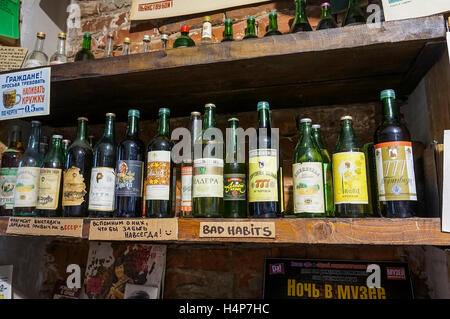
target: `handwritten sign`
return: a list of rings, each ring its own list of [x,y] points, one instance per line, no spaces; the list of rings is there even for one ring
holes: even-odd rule
[[[147,241],[156,240],[160,241],[169,240],[178,240],[178,220],[175,218],[166,219],[162,218],[160,219],[125,219],[91,220],[90,225],[89,240],[106,240],[110,241],[115,240],[121,241],[125,240],[130,241]]]
[[[51,236],[82,237],[83,219],[81,218],[45,218],[23,217],[11,217],[10,216],[6,233],[9,234],[32,235]]]
[[[275,239],[275,222],[201,222],[200,227],[199,236],[209,238],[222,238],[226,237],[233,238],[262,238]]]
[[[0,72],[12,70],[21,68],[23,61],[27,53],[28,49],[19,47],[0,46]]]

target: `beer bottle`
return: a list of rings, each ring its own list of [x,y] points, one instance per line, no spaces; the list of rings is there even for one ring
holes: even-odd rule
[[[173,45],[173,48],[182,47],[190,47],[195,46],[195,42],[189,36],[189,26],[185,25],[182,25],[181,28],[181,34],[175,41]]]
[[[22,157],[18,167],[16,184],[14,196],[14,201],[13,216],[35,216],[38,199],[40,169],[42,164],[43,158],[42,154],[39,151],[39,144],[41,132],[41,122],[37,121],[32,121],[31,124],[32,125],[31,132],[28,142],[27,148]]]
[[[209,16],[205,16],[203,21],[202,32],[201,44],[208,44],[212,42],[212,28],[211,19]]]
[[[231,41],[235,40],[233,38],[232,19],[227,18],[229,19],[225,19],[224,29],[223,34],[223,38],[221,42]]]
[[[296,8],[296,12],[294,20],[292,24],[290,32],[293,33],[305,31],[312,31],[312,28],[308,20],[306,13],[306,0],[295,0]]]
[[[222,136],[218,136],[218,129],[216,128],[215,113],[215,105],[211,103],[205,104],[205,111],[203,121],[202,133],[196,141],[194,148],[194,163],[193,184],[193,217],[222,217],[223,211],[223,170],[224,166],[223,155],[223,141]],[[198,154],[195,148],[199,148],[201,144],[202,154]]]
[[[354,25],[365,24],[366,22],[365,18],[360,6],[360,0],[349,0],[348,3],[349,3],[348,7],[342,26],[349,26]]]
[[[53,135],[50,149],[44,158],[43,165],[40,171],[40,178],[38,202],[36,215],[40,217],[60,217],[62,213],[61,199],[62,195],[62,173],[64,166],[64,154],[62,148],[62,135]]]
[[[268,25],[266,34],[263,36],[281,35],[282,33],[278,30],[277,19],[277,12],[275,11],[271,11],[269,14],[269,25]]]
[[[239,218],[246,218],[247,216],[246,187],[247,189],[246,176],[246,170],[245,163],[238,163],[238,152],[245,152],[245,148],[240,146],[238,143],[237,129],[239,125],[239,120],[236,118],[230,118],[228,121],[228,130],[230,133],[229,135],[227,131],[226,150],[226,161],[224,165],[224,217]]]
[[[337,25],[334,19],[331,14],[331,7],[330,3],[326,2],[321,5],[321,17],[316,29],[316,30],[320,30],[333,28],[337,28]]]
[[[89,199],[89,215],[92,217],[113,217],[115,198],[115,173],[117,144],[115,140],[115,119],[116,115],[113,113],[106,113],[106,122],[103,136],[94,147],[94,159],[91,173]]]
[[[243,39],[249,39],[258,38],[256,34],[255,18],[253,16],[249,16],[247,19],[247,26],[245,30],[245,35]]]
[[[140,112],[131,108],[128,112],[128,122],[125,139],[118,145],[117,155],[116,174],[115,205],[115,210],[114,217],[142,217],[142,199],[145,155],[145,146],[138,134],[138,123],[140,116]]]
[[[74,59],[75,63],[77,61],[91,60],[96,59],[91,51],[91,35],[89,32],[85,32],[87,33],[84,33],[82,47],[76,54]]]
[[[383,217],[393,218],[398,217],[404,218],[417,216],[417,198],[413,158],[412,145],[409,132],[407,128],[399,119],[399,113],[395,101],[395,92],[392,90],[383,90],[380,95],[383,108],[383,117],[382,122],[376,130],[374,137],[374,144],[376,164],[379,206]]]
[[[169,120],[170,112],[169,108],[160,108],[158,113],[159,117],[158,124],[158,130],[157,134],[150,143],[148,147],[147,170],[145,212],[145,217],[156,218],[163,218],[174,217],[174,212],[172,209],[172,193],[170,187],[172,179],[172,169],[171,152],[173,144],[170,138],[170,124]]]
[[[338,217],[365,217],[368,213],[368,195],[367,186],[366,163],[364,153],[362,152],[360,144],[353,130],[353,122],[351,116],[343,116],[340,121],[341,131],[337,142],[335,151],[333,154],[332,162],[334,186],[335,215]]]

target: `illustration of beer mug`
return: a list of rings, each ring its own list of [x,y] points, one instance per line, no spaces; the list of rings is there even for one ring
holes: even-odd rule
[[[15,105],[19,103],[21,99],[21,95],[16,93],[16,90],[14,89],[8,89],[3,91],[3,104],[6,109],[12,108]],[[18,96],[18,100],[17,98]]]

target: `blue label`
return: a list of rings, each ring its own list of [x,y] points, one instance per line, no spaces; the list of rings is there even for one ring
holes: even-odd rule
[[[116,175],[116,196],[123,196],[142,197],[143,170],[143,161],[127,160],[122,160],[117,162]]]

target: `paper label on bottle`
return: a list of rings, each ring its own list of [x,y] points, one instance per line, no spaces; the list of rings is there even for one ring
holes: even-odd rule
[[[181,210],[184,212],[191,212],[192,210],[192,177],[193,167],[191,166],[183,166],[181,169],[181,185],[182,189],[181,194]]]
[[[37,208],[44,210],[55,210],[58,206],[61,181],[62,170],[54,168],[41,168],[40,175],[39,191],[38,202]]]
[[[95,211],[103,211],[108,212],[114,210],[115,180],[115,172],[113,168],[107,167],[96,167],[92,168],[90,184],[89,201],[89,205],[88,209]]]
[[[223,198],[224,189],[223,185],[223,171],[224,163],[222,159],[212,158],[203,158],[194,160],[193,190],[193,198],[208,197]]]
[[[303,163],[296,163],[292,165],[293,178],[294,186],[293,184],[294,196],[294,213],[325,213],[324,191],[323,176],[323,167],[321,162],[305,162]]]
[[[152,151],[148,153],[147,173],[146,188],[146,200],[169,200],[170,196],[170,189],[171,161],[170,157],[171,153],[170,151]]]
[[[85,199],[85,195],[87,194],[85,181],[83,176],[80,172],[80,168],[73,166],[64,172],[63,181],[63,189],[62,206],[78,206],[82,204]]]
[[[377,176],[379,199],[381,201],[389,201],[406,200],[417,201],[413,156],[411,142],[397,141],[395,142],[391,142],[379,143],[374,146],[375,152]]]
[[[278,201],[278,179],[277,154],[276,149],[257,149],[249,151],[249,195],[248,193],[249,202],[267,202]]]
[[[246,201],[246,174],[224,174],[224,200],[233,201]]]
[[[39,180],[40,172],[40,168],[36,167],[20,167],[17,172],[17,176],[16,189],[14,197],[14,207],[37,207],[38,193]]]
[[[335,204],[368,204],[367,179],[366,173],[365,156],[363,152],[342,152],[340,153],[333,154],[333,165],[334,187],[334,192]]]
[[[202,38],[212,38],[212,24],[209,22],[205,22],[203,23],[202,34]]]
[[[117,161],[116,176],[116,196],[138,197],[142,197],[143,172],[144,164],[142,161],[130,160],[121,160]]]
[[[4,206],[4,208],[9,210],[13,208],[14,200],[14,191],[16,184],[17,178],[17,174],[18,168],[5,168],[0,168],[0,206]]]

